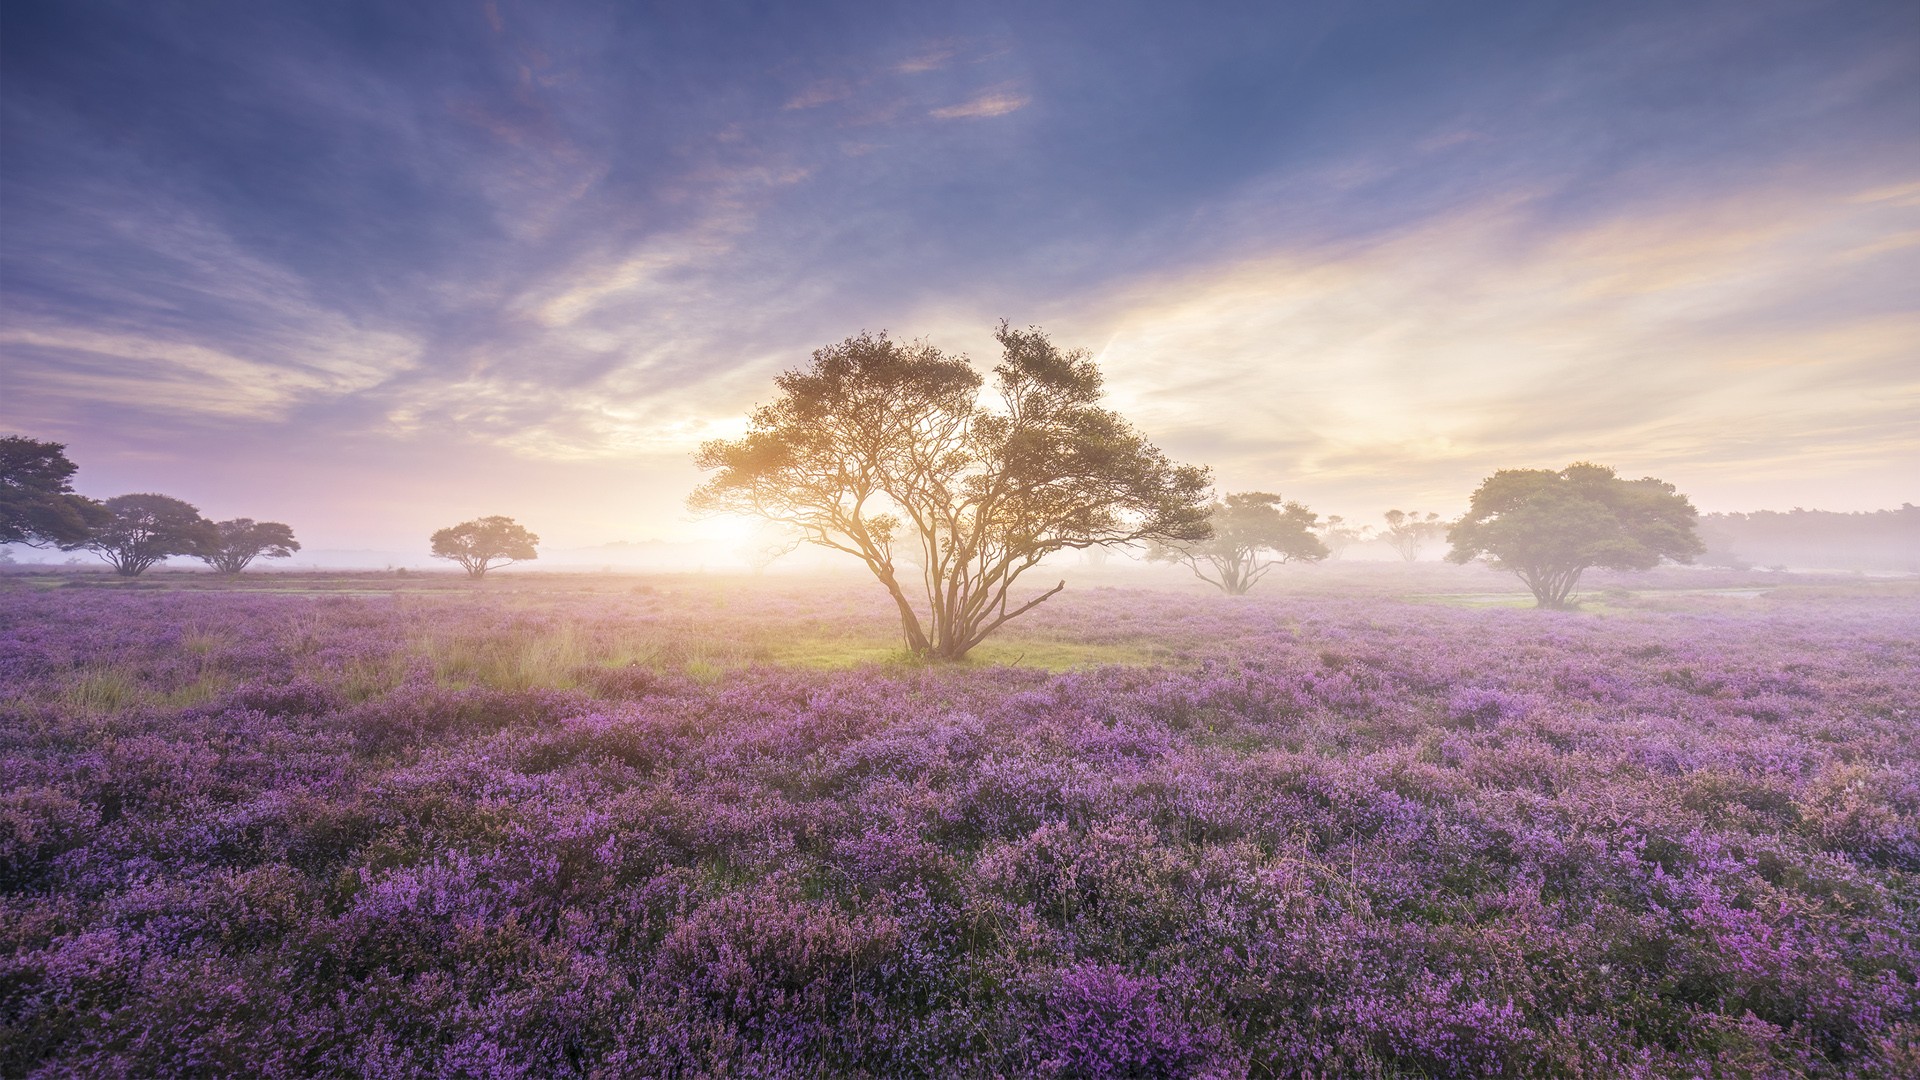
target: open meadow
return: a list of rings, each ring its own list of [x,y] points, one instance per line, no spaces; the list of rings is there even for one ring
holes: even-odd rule
[[[1075,585],[957,665],[901,661],[897,618],[872,582],[520,574],[469,582],[438,575],[158,574],[131,584],[72,572],[0,577],[0,1075],[729,1076],[1913,1076],[1920,1066],[1920,588],[1915,582],[1681,570],[1593,581],[1581,611],[1534,611],[1510,581],[1477,567],[1330,566],[1292,571],[1245,598],[1187,589]]]

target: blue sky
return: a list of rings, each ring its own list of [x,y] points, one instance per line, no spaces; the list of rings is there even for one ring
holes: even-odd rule
[[[1177,458],[1213,465],[1223,488],[1279,490],[1316,508],[1370,521],[1391,505],[1454,512],[1492,469],[1590,459],[1673,481],[1705,509],[1876,508],[1915,499],[1920,454],[1920,8],[1910,3],[1210,4],[9,3],[0,27],[0,428],[68,442],[87,494],[154,489],[195,500],[208,514],[284,519],[312,546],[403,546],[461,517],[508,512],[560,544],[696,535],[680,502],[699,479],[688,458],[700,438],[733,433],[780,369],[861,328],[924,337],[990,365],[994,322],[1036,323],[1101,357],[1116,404]]]

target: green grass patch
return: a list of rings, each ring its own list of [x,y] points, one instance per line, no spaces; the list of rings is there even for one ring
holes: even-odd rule
[[[203,674],[189,683],[165,689],[152,687],[137,672],[115,667],[94,667],[78,671],[60,687],[58,698],[59,702],[73,711],[92,714],[110,713],[141,706],[177,709],[204,704],[231,687],[231,680],[212,674]]]

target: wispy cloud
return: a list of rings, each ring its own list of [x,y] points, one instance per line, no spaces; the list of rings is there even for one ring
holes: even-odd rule
[[[1320,493],[1407,489],[1434,503],[1457,501],[1491,468],[1598,458],[1637,472],[1673,470],[1717,486],[1753,464],[1756,441],[1787,462],[1819,431],[1852,430],[1855,462],[1920,462],[1920,317],[1888,283],[1920,276],[1912,248],[1888,245],[1864,254],[1847,239],[1888,228],[1887,210],[1817,193],[1755,192],[1573,225],[1557,225],[1528,200],[1502,200],[1450,215],[1393,238],[1336,254],[1280,252],[1133,286],[1097,303],[1112,330],[1101,356],[1123,407],[1172,441],[1222,449],[1221,472],[1241,485],[1303,482]],[[1827,476],[1828,494],[1875,476]],[[1238,445],[1220,446],[1220,431],[1249,433]]]
[[[1010,88],[1002,87],[989,90],[964,103],[933,109],[928,115],[941,119],[991,118],[1006,115],[1029,105],[1031,99],[1026,95]]]
[[[918,74],[943,69],[952,62],[958,51],[955,46],[943,44],[929,48],[895,65],[893,69],[898,74]]]
[[[0,346],[12,363],[9,390],[29,402],[63,398],[82,403],[119,405],[182,416],[213,416],[257,422],[284,419],[295,405],[343,396],[374,387],[413,364],[418,345],[395,334],[359,334],[333,340],[304,341],[297,357],[284,350],[249,356],[195,343],[73,329],[46,330],[9,329],[0,331]]]
[[[785,102],[781,108],[789,111],[810,109],[847,100],[853,96],[855,89],[851,83],[841,79],[824,79],[813,82]]]

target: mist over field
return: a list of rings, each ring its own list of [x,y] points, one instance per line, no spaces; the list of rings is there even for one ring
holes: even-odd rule
[[[1920,1069],[1920,9],[1898,2],[997,4],[703,3],[16,1],[0,7],[0,1076],[503,1078],[1917,1077]]]

